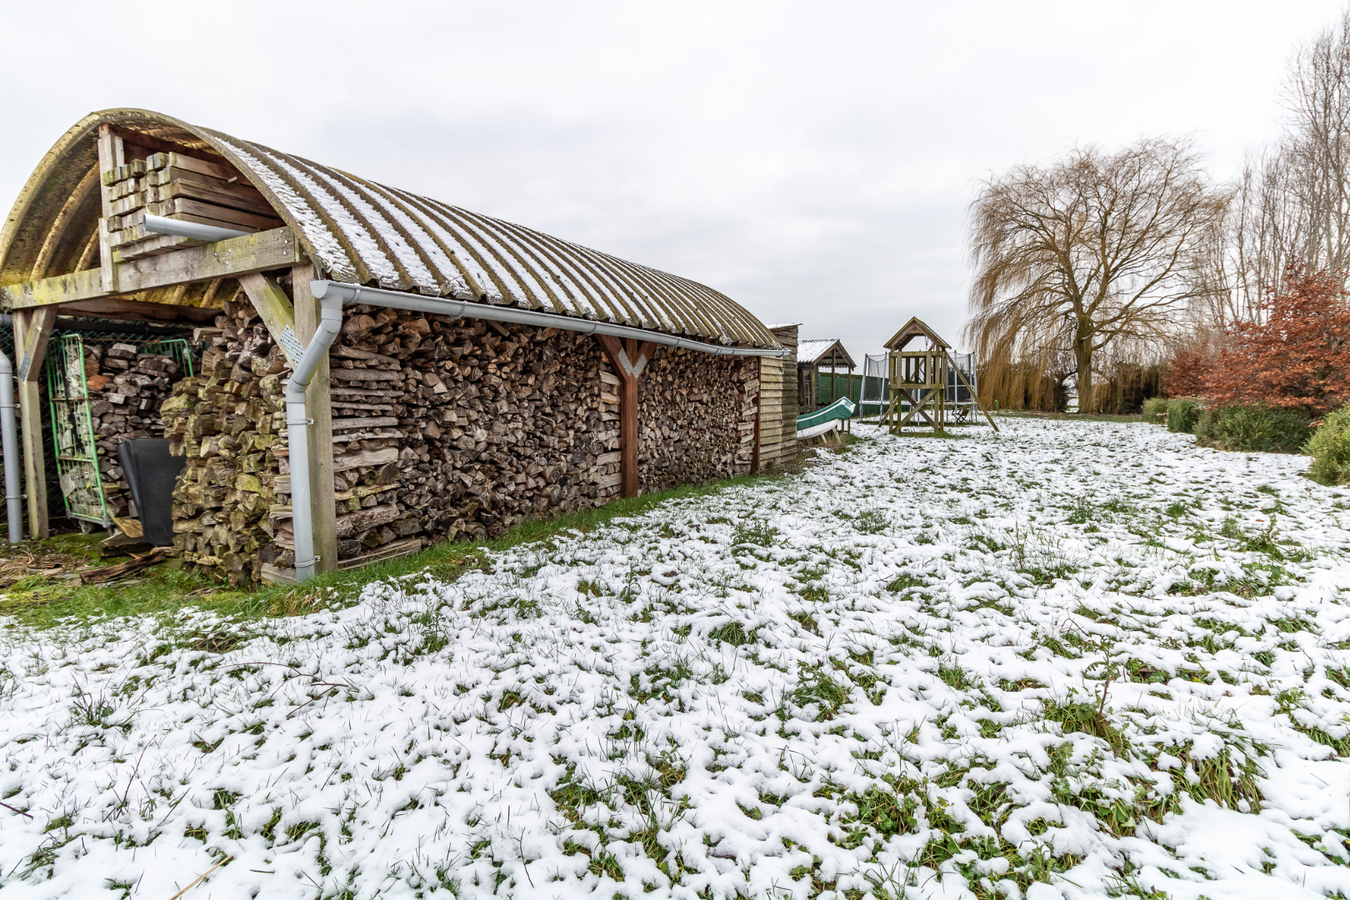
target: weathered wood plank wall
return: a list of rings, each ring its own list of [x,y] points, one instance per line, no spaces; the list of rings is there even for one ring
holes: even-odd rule
[[[779,343],[791,350],[791,355],[780,359],[762,358],[760,375],[761,405],[760,417],[761,439],[760,462],[761,469],[791,465],[797,460],[796,419],[798,412],[796,350],[798,325],[788,325],[770,329]]]

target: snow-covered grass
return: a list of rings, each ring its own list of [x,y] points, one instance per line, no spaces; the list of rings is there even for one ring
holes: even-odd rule
[[[1210,452],[1154,426],[1017,419],[958,441],[899,439],[862,426],[860,443],[796,476],[669,502],[643,515],[490,555],[488,568],[445,583],[420,574],[370,585],[357,606],[293,618],[234,622],[207,614],[0,631],[0,878],[6,897],[169,897],[224,861],[185,897],[641,896],[716,897],[1350,897],[1350,496],[1302,478],[1306,458]]]

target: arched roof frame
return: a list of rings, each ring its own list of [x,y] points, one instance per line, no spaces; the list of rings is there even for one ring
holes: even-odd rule
[[[0,287],[73,273],[95,262],[101,201],[97,140],[101,126],[112,126],[128,143],[156,150],[162,145],[230,164],[263,196],[325,278],[386,289],[528,308],[622,324],[721,343],[776,348],[779,343],[758,319],[728,297],[704,285],[519,226],[382,185],[288,154],[148,110],[118,109],[92,113],[71,128],[39,162],[0,230]]]

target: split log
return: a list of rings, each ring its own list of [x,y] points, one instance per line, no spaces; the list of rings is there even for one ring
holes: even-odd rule
[[[127,562],[91,570],[81,573],[81,582],[86,585],[107,583],[123,578],[163,561],[169,554],[169,549],[161,547],[150,551]]]

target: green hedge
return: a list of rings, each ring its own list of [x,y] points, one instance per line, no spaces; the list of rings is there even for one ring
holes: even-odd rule
[[[1165,424],[1169,402],[1164,398],[1152,398],[1144,401],[1142,408],[1142,421],[1158,424]]]
[[[1302,451],[1313,458],[1310,473],[1315,480],[1328,485],[1350,483],[1350,404],[1327,415],[1322,424],[1304,446]]]
[[[1199,406],[1195,401],[1187,399],[1175,399],[1167,402],[1167,426],[1169,431],[1183,433],[1193,433],[1201,411]]]
[[[1308,414],[1300,410],[1257,405],[1206,409],[1194,425],[1194,432],[1202,443],[1226,450],[1244,452],[1271,452],[1298,453],[1310,439],[1312,431]]]

